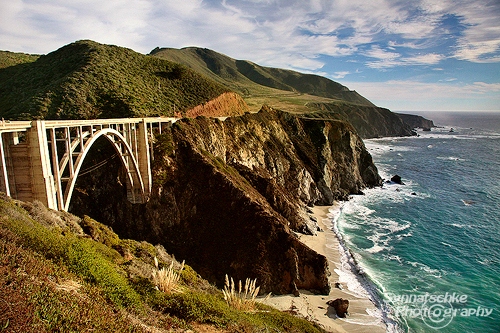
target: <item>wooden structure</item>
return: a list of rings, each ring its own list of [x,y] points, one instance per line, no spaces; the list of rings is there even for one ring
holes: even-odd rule
[[[86,120],[66,120],[4,121],[0,122],[0,190],[9,196],[22,201],[40,201],[49,208],[68,211],[75,184],[85,158],[95,142],[102,137],[108,140],[113,146],[122,163],[127,175],[127,196],[132,203],[143,203],[148,200],[152,184],[151,173],[153,131],[161,132],[162,128],[175,122],[177,118],[130,118]]]

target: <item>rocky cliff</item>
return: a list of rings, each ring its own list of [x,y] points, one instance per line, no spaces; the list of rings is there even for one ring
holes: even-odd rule
[[[435,127],[435,126],[432,120],[429,120],[421,116],[417,115],[407,114],[401,113],[397,113],[398,116],[407,124],[412,128],[425,128],[429,129]]]
[[[350,122],[362,138],[371,138],[397,136],[411,136],[417,134],[412,131],[412,127],[407,124],[396,114],[387,109],[379,107],[373,106],[354,105],[338,103],[310,103],[307,105],[320,111],[308,114],[309,117],[338,119]]]
[[[359,193],[364,187],[380,185],[381,180],[369,154],[351,125],[343,121],[305,119],[283,112],[263,108],[259,113],[230,118],[224,121],[202,117],[180,120],[156,137],[153,192],[148,203],[141,205],[132,205],[126,199],[126,193],[120,182],[119,166],[110,161],[109,166],[80,179],[70,210],[77,214],[88,214],[108,224],[123,236],[162,244],[179,259],[184,259],[206,279],[221,284],[226,273],[238,279],[257,278],[263,292],[288,293],[301,288],[324,293],[329,291],[327,260],[301,243],[294,232],[317,233],[317,227],[308,214],[306,206],[316,204],[331,204],[334,199],[345,199],[351,194]]]

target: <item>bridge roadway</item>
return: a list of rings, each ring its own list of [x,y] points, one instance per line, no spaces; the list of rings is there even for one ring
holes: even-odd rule
[[[154,132],[160,133],[167,126],[171,126],[178,118],[154,117],[156,118],[129,118],[82,120],[45,120],[23,121],[0,121],[0,190],[13,198],[24,201],[40,201],[49,208],[68,211],[73,190],[85,158],[95,142],[101,137],[107,139],[113,146],[123,165],[127,180],[127,195],[130,202],[143,203],[148,200],[152,185],[151,172],[151,163],[154,157],[153,150]]]

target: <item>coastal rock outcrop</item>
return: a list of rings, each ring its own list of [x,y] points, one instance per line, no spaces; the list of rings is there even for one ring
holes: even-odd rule
[[[391,176],[391,181],[397,184],[404,185],[403,181],[402,180],[401,176],[400,176],[396,174],[392,178]]]
[[[436,127],[433,122],[432,120],[429,120],[421,116],[417,115],[398,113],[396,113],[402,120],[412,128],[422,128],[422,129],[430,131],[430,129]]]
[[[372,138],[394,136],[412,136],[416,134],[409,125],[404,122],[398,115],[385,108],[367,105],[361,105],[342,103],[308,103],[307,106],[313,109],[318,109],[322,111],[311,113],[307,116],[328,119],[337,119],[350,122],[362,138]]]
[[[161,244],[178,258],[183,259],[205,278],[214,283],[222,285],[225,273],[237,279],[256,278],[263,292],[290,293],[297,289],[306,289],[321,293],[329,292],[327,260],[299,241],[296,232],[311,234],[317,233],[317,225],[309,217],[306,207],[316,204],[327,205],[338,199],[347,199],[349,195],[359,193],[362,188],[380,185],[382,181],[369,153],[351,125],[343,121],[306,119],[264,107],[259,113],[229,118],[224,121],[202,117],[179,120],[156,137],[153,168],[153,192],[147,204],[133,205],[127,201],[125,188],[116,179],[122,177],[117,166],[112,165],[89,175],[77,185],[81,189],[75,192],[70,210],[78,215],[82,212],[108,224],[122,236]]]
[[[336,298],[338,299],[328,301],[327,304],[331,306],[335,309],[336,313],[339,318],[346,318],[348,311],[349,304],[349,300],[340,298]]]

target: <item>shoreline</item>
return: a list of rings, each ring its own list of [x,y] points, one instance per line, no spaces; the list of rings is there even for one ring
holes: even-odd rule
[[[307,319],[318,324],[329,332],[343,332],[368,333],[387,332],[386,324],[380,317],[375,315],[381,312],[368,297],[361,297],[348,289],[346,281],[341,281],[342,269],[340,246],[338,236],[333,230],[331,209],[340,209],[339,202],[331,206],[316,206],[312,208],[314,216],[317,220],[318,226],[323,230],[314,236],[303,235],[299,236],[300,241],[315,251],[327,258],[330,273],[329,282],[331,289],[329,295],[315,295],[305,290],[300,290],[300,296],[286,295],[274,296],[263,302],[283,311],[290,310]],[[338,318],[333,308],[325,303],[330,300],[334,300],[338,298],[349,299],[348,318]],[[336,282],[341,282],[343,289],[335,288]]]

